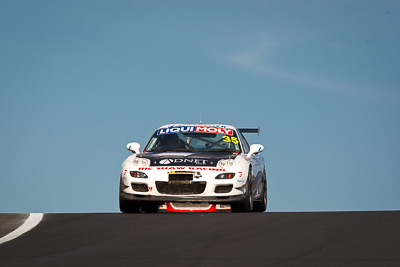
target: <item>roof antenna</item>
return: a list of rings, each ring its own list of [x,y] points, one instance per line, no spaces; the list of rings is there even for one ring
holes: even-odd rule
[[[202,124],[202,113],[200,113],[200,124]]]

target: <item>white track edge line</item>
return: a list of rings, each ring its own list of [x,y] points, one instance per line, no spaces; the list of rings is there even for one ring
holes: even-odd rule
[[[0,239],[0,244],[10,241],[18,237],[32,229],[39,224],[43,217],[43,213],[30,213],[29,217],[28,218],[22,225],[12,232],[1,238]]]

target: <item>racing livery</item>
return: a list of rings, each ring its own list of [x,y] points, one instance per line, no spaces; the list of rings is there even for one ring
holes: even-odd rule
[[[140,152],[140,143],[128,143],[126,148],[134,153],[125,159],[122,165],[120,184],[119,203],[121,212],[128,213],[137,213],[141,212],[156,213],[161,205],[164,210],[177,210],[192,211],[197,209],[178,208],[187,203],[197,206],[199,210],[212,211],[218,207],[222,210],[227,210],[230,204],[231,212],[265,211],[267,206],[267,185],[264,159],[260,153],[265,149],[261,144],[248,145],[243,133],[259,133],[259,129],[242,129],[227,125],[181,124],[171,124],[162,126],[155,131],[142,152]]]
[[[212,204],[201,202],[203,203],[193,203],[187,202],[183,203],[179,202],[167,202],[161,205],[160,204],[159,210],[161,210],[173,212],[206,212],[225,211],[229,211],[231,210],[230,205],[225,204]]]

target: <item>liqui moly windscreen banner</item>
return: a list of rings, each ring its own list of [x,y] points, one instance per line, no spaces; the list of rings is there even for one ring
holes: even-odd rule
[[[160,135],[164,134],[181,133],[197,132],[200,133],[213,133],[227,135],[233,135],[233,130],[219,127],[201,126],[176,126],[178,127],[163,128],[158,130],[157,134]]]

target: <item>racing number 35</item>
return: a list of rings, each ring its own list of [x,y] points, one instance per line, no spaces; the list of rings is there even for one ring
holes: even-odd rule
[[[223,141],[226,142],[231,142],[236,144],[238,143],[238,139],[235,137],[223,136]]]

